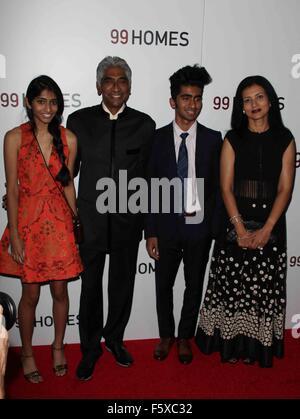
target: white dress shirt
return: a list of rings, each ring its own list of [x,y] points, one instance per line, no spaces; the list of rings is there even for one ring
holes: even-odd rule
[[[117,119],[119,114],[122,113],[125,107],[125,104],[123,104],[116,114],[112,114],[109,109],[108,109],[104,103],[105,102],[102,102],[102,106],[105,112],[107,112],[109,115],[110,120],[115,120]]]
[[[186,139],[186,145],[188,153],[188,168],[187,191],[187,201],[185,211],[191,213],[201,210],[201,206],[199,201],[197,189],[196,174],[195,161],[196,145],[197,123],[195,120],[194,124],[187,131],[183,131],[173,120],[173,125],[174,139],[176,158],[176,163],[178,160],[179,148],[182,141],[180,134],[184,132],[188,132],[189,134]]]

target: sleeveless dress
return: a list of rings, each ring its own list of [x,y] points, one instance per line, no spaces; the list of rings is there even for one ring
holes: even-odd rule
[[[19,234],[24,243],[25,258],[22,265],[15,262],[9,253],[9,228],[6,227],[0,243],[0,274],[18,277],[25,283],[42,283],[50,281],[71,279],[76,277],[82,272],[83,268],[74,238],[72,217],[70,209],[58,189],[63,190],[60,182],[54,182],[47,169],[42,155],[32,132],[31,125],[27,123],[21,125],[21,145],[18,156],[18,171],[19,193],[18,216],[18,228]],[[61,163],[54,147],[53,146],[49,162],[49,168],[55,179],[61,167]],[[63,144],[63,150],[67,161],[69,153],[67,145],[65,127],[60,127],[61,136]]]
[[[252,361],[258,361],[261,367],[272,367],[273,355],[279,358],[283,357],[283,339],[285,320],[286,298],[286,274],[287,264],[286,241],[286,221],[284,213],[277,222],[272,232],[276,239],[275,243],[269,243],[261,250],[242,249],[235,243],[226,243],[226,233],[233,227],[226,218],[223,235],[215,242],[210,269],[207,289],[200,312],[195,341],[202,352],[207,354],[219,350],[223,363],[232,358],[248,358]],[[291,132],[287,128],[276,134],[270,129],[260,134],[246,130],[241,138],[235,131],[229,131],[226,136],[235,151],[234,193],[239,211],[245,221],[266,222],[276,197],[278,182],[282,167],[282,155],[293,139]]]

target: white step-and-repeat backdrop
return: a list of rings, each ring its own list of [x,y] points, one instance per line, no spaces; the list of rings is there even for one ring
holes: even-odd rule
[[[65,122],[68,114],[80,108],[93,105],[99,102],[95,85],[95,72],[97,64],[105,55],[117,55],[126,59],[133,70],[133,85],[129,105],[151,115],[159,127],[171,121],[174,112],[169,108],[169,76],[181,66],[198,63],[206,67],[214,82],[206,88],[204,95],[204,107],[199,119],[203,124],[225,133],[229,128],[233,96],[238,83],[247,75],[260,74],[266,76],[273,84],[279,95],[284,121],[294,134],[297,141],[300,137],[299,115],[300,101],[300,36],[299,27],[300,5],[299,0],[189,0],[116,0],[109,2],[102,0],[26,0],[0,0],[0,137],[2,143],[5,132],[25,121],[25,113],[23,105],[24,93],[31,79],[41,74],[46,74],[54,78],[61,87],[65,98]],[[125,334],[126,339],[154,338],[158,336],[155,306],[155,294],[153,264],[148,258],[143,241],[140,247],[132,315]],[[286,327],[291,329],[300,319],[300,263],[299,237],[300,233],[299,212],[300,208],[299,179],[296,179],[293,200],[288,212],[288,299]],[[49,286],[43,286],[37,311],[34,344],[47,344],[52,341],[53,327],[51,300]],[[81,280],[69,283],[70,311],[65,342],[78,342],[78,310]],[[20,298],[21,288],[19,279],[0,277],[0,289],[11,295],[17,304]],[[181,267],[176,283],[174,303],[177,321],[179,315],[184,284]],[[0,161],[0,195],[6,193],[2,151]],[[16,325],[10,332],[11,345],[20,345],[18,329]],[[0,208],[0,225],[1,235],[6,223],[6,212]],[[297,153],[297,166],[300,166],[300,157]]]

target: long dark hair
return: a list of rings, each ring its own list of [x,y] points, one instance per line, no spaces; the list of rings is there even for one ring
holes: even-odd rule
[[[40,95],[43,90],[48,90],[54,93],[57,101],[58,109],[54,117],[48,125],[48,132],[53,136],[53,142],[62,165],[61,169],[55,179],[60,182],[64,186],[68,185],[71,178],[69,170],[65,163],[66,158],[63,151],[63,145],[60,132],[60,125],[62,121],[62,116],[64,109],[64,102],[63,95],[60,88],[54,80],[48,76],[44,75],[41,75],[32,80],[27,88],[26,97],[30,106],[33,100]],[[30,121],[33,132],[36,130],[36,125],[33,116],[33,110],[26,106],[27,115]]]
[[[271,129],[277,129],[281,130],[284,127],[279,106],[279,100],[274,88],[271,84],[265,77],[258,75],[249,76],[242,80],[238,86],[235,96],[233,106],[231,121],[231,125],[232,129],[236,130],[240,134],[242,134],[248,126],[248,120],[247,116],[243,112],[243,101],[242,94],[245,89],[256,84],[262,87],[265,91],[268,97],[269,101],[271,105],[269,110],[268,117],[269,124]]]

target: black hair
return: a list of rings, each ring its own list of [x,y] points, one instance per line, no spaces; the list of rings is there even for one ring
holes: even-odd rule
[[[268,119],[269,125],[271,129],[280,129],[284,128],[284,126],[280,112],[279,101],[277,94],[275,90],[269,81],[265,77],[258,75],[249,76],[242,80],[238,86],[234,99],[231,120],[231,125],[232,129],[236,130],[240,135],[247,129],[248,125],[248,120],[247,116],[243,112],[243,99],[242,94],[245,89],[254,85],[258,85],[262,87],[265,91],[268,97],[271,106],[270,107],[268,115]]]
[[[56,97],[58,108],[54,117],[48,125],[48,131],[53,137],[53,142],[62,165],[61,169],[55,179],[60,182],[64,186],[68,185],[71,178],[69,170],[65,163],[66,158],[63,151],[63,143],[61,138],[60,127],[62,120],[62,116],[64,109],[64,102],[63,95],[60,88],[54,80],[48,76],[44,75],[41,75],[32,80],[27,88],[26,97],[30,106],[33,100],[40,95],[43,90],[48,90],[54,93]],[[33,132],[35,132],[36,126],[33,116],[32,110],[27,105],[26,109],[28,117],[32,127]]]
[[[203,89],[205,85],[209,84],[212,80],[212,79],[207,71],[204,67],[200,67],[197,63],[193,66],[186,66],[182,68],[177,71],[169,78],[170,82],[171,97],[172,97],[174,101],[180,92],[181,86],[189,86],[187,85],[197,86]]]

